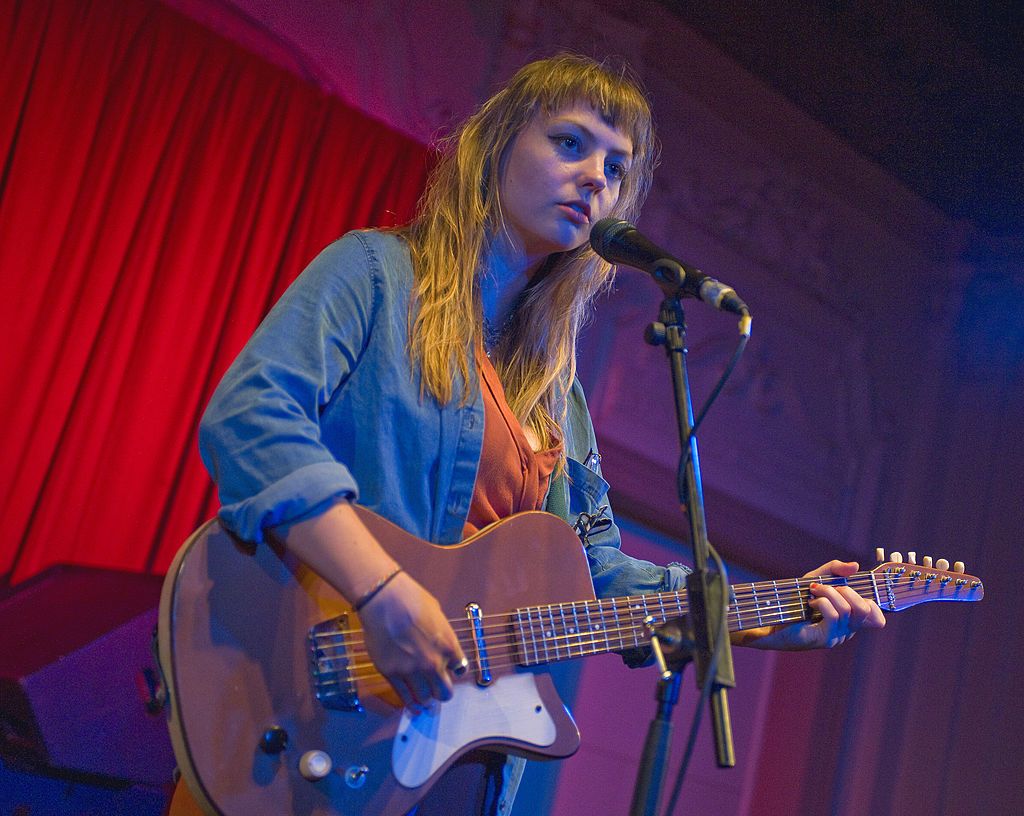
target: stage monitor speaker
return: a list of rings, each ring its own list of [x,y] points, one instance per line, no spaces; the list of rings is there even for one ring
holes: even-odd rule
[[[162,579],[156,576],[60,565],[17,586],[0,600],[0,752],[11,765],[136,783],[167,784],[171,779],[175,764],[160,699],[162,691],[151,646]]]

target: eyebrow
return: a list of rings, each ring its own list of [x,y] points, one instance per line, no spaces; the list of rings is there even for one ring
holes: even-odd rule
[[[552,117],[548,122],[553,125],[560,123],[569,124],[580,129],[587,137],[590,141],[598,141],[596,134],[588,127],[581,122],[574,118],[569,116]],[[633,141],[629,140],[630,145],[629,149],[624,149],[612,146],[610,152],[623,157],[633,159],[632,142]]]

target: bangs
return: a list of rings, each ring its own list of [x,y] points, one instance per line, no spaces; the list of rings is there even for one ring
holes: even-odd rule
[[[590,105],[601,117],[605,123],[629,136],[636,150],[638,146],[648,141],[652,125],[650,110],[645,99],[636,87],[623,78],[605,76],[591,73],[571,83],[560,82],[557,87],[543,88],[538,95],[539,106],[548,114],[554,114],[577,103],[584,102]]]

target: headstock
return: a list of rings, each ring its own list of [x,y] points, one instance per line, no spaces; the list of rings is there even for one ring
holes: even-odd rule
[[[899,611],[914,605],[931,601],[980,601],[984,595],[984,588],[981,580],[964,572],[964,562],[956,561],[951,571],[947,559],[939,559],[935,564],[930,556],[923,557],[920,566],[916,562],[916,553],[910,551],[905,562],[900,553],[891,553],[887,562],[882,549],[878,548],[876,553],[880,563],[871,572],[874,578],[877,601],[884,611]]]

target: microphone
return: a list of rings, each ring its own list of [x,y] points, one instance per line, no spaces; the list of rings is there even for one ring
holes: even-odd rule
[[[656,245],[628,222],[613,218],[603,218],[593,225],[590,235],[590,244],[596,253],[610,263],[629,266],[646,271],[653,276],[668,296],[686,296],[699,299],[719,310],[749,316],[748,308],[731,287],[706,275],[698,269],[678,259]]]

